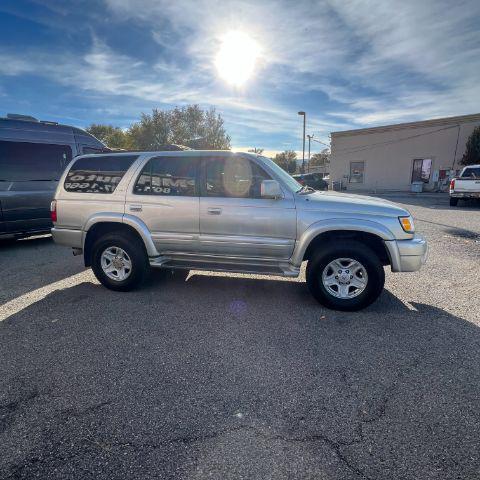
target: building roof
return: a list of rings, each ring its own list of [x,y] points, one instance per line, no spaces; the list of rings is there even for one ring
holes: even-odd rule
[[[332,137],[336,137],[385,132],[394,130],[398,130],[423,127],[429,127],[456,124],[476,122],[480,122],[480,113],[474,114],[441,118],[404,123],[382,126],[333,132],[331,134]]]

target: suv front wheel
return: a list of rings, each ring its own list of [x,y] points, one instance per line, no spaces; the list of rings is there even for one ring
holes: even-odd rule
[[[141,285],[149,273],[149,268],[148,257],[141,241],[133,235],[121,232],[107,234],[102,236],[94,243],[92,251],[92,269],[96,277],[103,285],[112,290],[121,291],[129,291]]]
[[[348,311],[356,311],[364,308],[376,300],[384,287],[385,277],[383,266],[375,252],[366,245],[357,241],[343,241],[331,246],[320,247],[307,264],[306,277],[308,287],[314,297],[322,304],[330,309]]]

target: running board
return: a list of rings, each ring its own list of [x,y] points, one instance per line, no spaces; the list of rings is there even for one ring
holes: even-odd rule
[[[150,265],[155,268],[174,269],[180,269],[225,272],[269,275],[293,277],[297,277],[300,273],[300,269],[289,264],[270,263],[260,264],[262,263],[236,262],[227,260],[211,261],[199,259],[174,259],[167,257],[162,256],[150,259]]]

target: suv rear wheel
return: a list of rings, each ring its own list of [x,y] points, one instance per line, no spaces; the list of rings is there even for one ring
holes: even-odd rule
[[[146,278],[150,269],[146,252],[143,244],[138,238],[125,232],[119,232],[105,234],[95,241],[92,251],[92,269],[97,279],[105,286],[110,289],[118,291],[129,291],[141,285]]]
[[[384,287],[385,277],[383,266],[375,252],[366,245],[357,241],[343,241],[335,245],[321,247],[307,264],[306,276],[308,288],[317,301],[327,307],[335,310],[354,311],[362,309],[369,305],[377,299]]]

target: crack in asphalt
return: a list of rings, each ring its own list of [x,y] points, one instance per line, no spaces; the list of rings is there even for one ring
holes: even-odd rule
[[[40,396],[41,394],[37,389],[33,389],[28,394],[21,398],[12,401],[6,404],[0,406],[0,433],[3,433],[11,422],[13,421],[13,417],[19,409],[23,407],[24,405],[32,402]]]
[[[346,447],[365,442],[364,426],[380,420],[386,413],[387,404],[395,395],[400,381],[418,367],[428,353],[428,347],[416,359],[405,367],[385,390],[381,401],[374,414],[366,418],[359,420],[354,430],[354,438],[347,441],[335,440],[322,433],[317,433],[305,436],[291,436],[279,433],[270,433],[251,425],[241,425],[201,435],[174,437],[154,443],[142,442],[108,442],[95,439],[93,435],[83,439],[86,444],[76,446],[78,450],[71,455],[59,455],[49,456],[45,458],[37,457],[30,458],[25,464],[11,467],[11,473],[5,478],[12,479],[20,479],[25,468],[37,464],[50,464],[54,462],[67,462],[91,450],[88,444],[109,453],[116,449],[130,448],[140,451],[144,449],[157,449],[170,444],[180,444],[189,445],[214,439],[237,432],[247,431],[268,441],[274,440],[291,443],[323,442],[351,472],[366,480],[375,480],[353,462],[341,451]],[[106,400],[80,409],[70,408],[60,412],[67,417],[77,418],[87,415],[113,403],[113,400]],[[33,390],[26,397],[11,402],[0,407],[0,413],[5,410],[8,415],[13,415],[23,404],[32,402],[42,394],[37,390]],[[346,375],[342,374],[342,378],[347,383]]]
[[[425,348],[424,352],[419,355],[416,359],[406,366],[403,370],[401,370],[395,379],[385,390],[382,396],[382,399],[379,406],[375,409],[377,410],[371,417],[360,420],[361,424],[371,424],[377,421],[385,415],[388,402],[395,396],[399,383],[402,379],[408,375],[419,366],[422,361],[428,353],[428,348]],[[429,345],[431,341],[429,338],[428,345]]]
[[[10,473],[5,477],[5,480],[19,480],[24,478],[23,473],[27,468],[32,466],[36,464],[43,465],[50,465],[55,464],[60,466],[69,461],[82,455],[90,450],[90,448],[86,448],[84,446],[78,450],[70,455],[52,455],[44,458],[40,457],[33,457],[29,458],[27,462],[25,462],[21,465],[15,465],[10,468]]]
[[[36,464],[48,465],[54,463],[62,464],[71,460],[81,455],[91,449],[84,446],[78,445],[78,451],[70,455],[51,455],[44,458],[40,457],[31,457],[21,465],[14,465],[10,467],[10,474],[4,478],[9,479],[18,479],[22,478],[23,471],[27,468]],[[0,407],[0,412],[5,409],[11,415],[15,413],[24,403],[28,403],[43,395],[47,395],[48,393],[42,393],[35,389],[25,397],[9,403]],[[112,401],[108,400],[79,409],[72,408],[64,410],[60,415],[76,418],[83,416],[96,411],[101,408],[112,403]],[[0,433],[3,433],[2,426],[2,419],[0,416]]]
[[[155,443],[120,442],[106,443],[91,439],[89,441],[108,452],[116,448],[131,448],[135,450],[152,449],[157,449],[169,444],[175,443],[179,443],[187,445],[210,440],[224,436],[233,433],[243,431],[248,431],[269,441],[275,440],[290,443],[297,443],[322,442],[328,446],[335,454],[340,461],[350,470],[361,477],[367,480],[373,480],[373,478],[368,476],[366,473],[350,462],[348,458],[341,452],[340,448],[349,444],[340,441],[336,441],[323,434],[315,434],[307,436],[290,437],[279,433],[268,433],[263,431],[256,427],[249,425],[242,425],[217,431],[206,435],[189,436],[172,438]]]
[[[66,415],[70,417],[80,417],[86,415],[104,407],[108,405],[112,404],[112,400],[109,400],[88,406],[82,409],[69,408],[62,411],[62,414]]]

